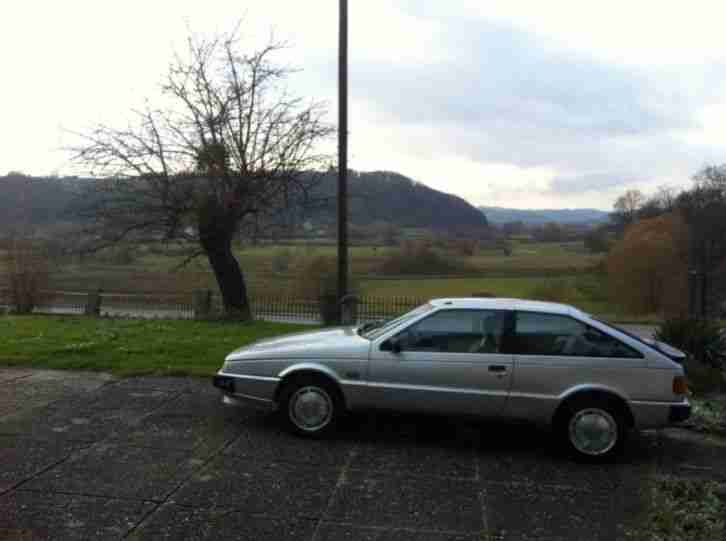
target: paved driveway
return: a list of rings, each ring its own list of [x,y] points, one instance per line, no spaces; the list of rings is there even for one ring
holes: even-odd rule
[[[454,422],[436,418],[389,415],[355,416],[347,421],[339,437],[328,441],[306,441],[281,432],[272,416],[252,410],[225,408],[207,380],[180,378],[136,378],[121,380],[98,374],[0,369],[0,539],[233,539],[358,540],[619,539],[640,508],[642,481],[660,468],[681,468],[688,455],[666,461],[664,435],[655,433],[635,436],[620,464],[600,467],[577,465],[561,458],[547,442],[548,435],[529,428]]]

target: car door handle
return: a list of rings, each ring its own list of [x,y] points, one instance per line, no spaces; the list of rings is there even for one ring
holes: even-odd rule
[[[490,372],[503,373],[507,371],[507,367],[504,365],[490,365],[489,364],[488,369]]]

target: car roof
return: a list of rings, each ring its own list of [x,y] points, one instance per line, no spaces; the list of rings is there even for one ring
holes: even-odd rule
[[[530,311],[584,317],[588,315],[573,306],[559,303],[531,300],[511,298],[489,298],[465,297],[463,298],[436,298],[429,301],[432,306],[450,308],[477,309],[490,309],[509,310]]]

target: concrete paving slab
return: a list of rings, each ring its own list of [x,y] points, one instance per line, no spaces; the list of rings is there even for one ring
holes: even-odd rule
[[[125,430],[126,424],[121,414],[115,410],[95,411],[84,401],[74,400],[70,402],[55,403],[36,409],[22,412],[0,419],[0,434],[19,434],[42,439],[50,439],[57,437],[93,442],[99,441],[111,434]]]
[[[100,392],[96,393],[97,399],[88,405],[95,411],[108,410],[116,410],[127,413],[131,416],[141,416],[152,412],[158,409],[164,404],[170,401],[178,395],[179,391],[165,391],[147,388],[120,388],[114,384],[103,388]]]
[[[84,372],[74,372],[50,370],[39,370],[26,377],[12,380],[7,384],[2,385],[0,395],[0,418],[20,413],[44,406],[60,399],[80,396],[97,389],[113,380],[112,376],[100,373]],[[7,369],[0,369],[0,373],[7,373]],[[10,374],[15,372],[11,369]]]
[[[130,532],[135,539],[235,538],[248,539],[378,540],[501,539],[623,539],[629,517],[636,517],[643,509],[642,489],[657,472],[711,479],[726,471],[724,446],[705,441],[702,435],[675,431],[652,432],[631,439],[617,464],[599,466],[571,463],[549,440],[549,433],[529,427],[411,415],[382,414],[350,416],[330,440],[307,440],[284,433],[274,416],[253,408],[232,408],[222,405],[219,392],[204,378],[135,378],[119,381],[72,372],[37,371],[14,381],[15,374],[0,369],[0,403],[27,405],[0,419],[0,495],[0,539],[30,535],[69,539],[113,539]],[[35,388],[17,392],[15,382],[35,381]]]
[[[138,376],[140,377],[134,377],[122,378],[115,382],[113,386],[123,389],[146,390],[155,390],[169,392],[179,392],[203,386],[207,386],[212,387],[211,382],[211,378],[187,377]]]
[[[435,478],[413,478],[389,474],[374,473],[358,470],[350,470],[338,488],[326,516],[326,520],[349,523],[362,526],[432,530],[466,533],[480,532],[484,528],[481,489],[475,481],[454,480]]]
[[[125,446],[108,443],[99,443],[75,454],[68,460],[36,477],[22,487],[31,490],[70,493],[108,497],[127,498],[161,501],[177,488],[180,483],[189,476],[194,469],[202,464],[203,460],[188,452],[175,450]]]
[[[474,448],[453,448],[444,446],[403,443],[376,443],[370,441],[358,446],[354,468],[384,473],[386,472],[409,476],[450,478],[474,480],[477,476],[477,460]]]
[[[154,504],[146,502],[20,491],[16,491],[0,496],[0,539],[14,539],[38,541],[47,539],[60,540],[87,540],[91,539],[106,540],[120,539],[134,527],[141,519],[155,508]]]
[[[0,436],[0,493],[5,492],[18,484],[31,478],[40,472],[67,458],[74,452],[82,448],[84,443],[57,438],[50,440],[39,440],[22,436]]]
[[[204,456],[223,447],[238,438],[242,430],[240,424],[221,417],[210,417],[194,416],[184,413],[172,413],[158,412],[147,415],[124,431],[111,434],[107,441],[125,445],[149,447],[164,449],[187,451],[195,451],[194,455]]]
[[[277,518],[294,517],[319,518],[332,493],[338,477],[338,470],[323,468],[311,468],[288,464],[260,463],[229,456],[220,456],[206,467],[196,472],[171,498],[171,502],[191,507],[224,508],[243,510],[250,514],[263,514]]]
[[[670,428],[662,431],[663,445],[666,450],[659,465],[659,473],[691,478],[726,482],[726,438],[711,436],[677,428]]]
[[[163,506],[146,521],[128,538],[132,541],[148,541],[164,540],[175,541],[184,539],[205,540],[215,540],[232,539],[246,541],[306,540],[312,537],[317,521],[290,517],[281,519],[262,516],[251,516],[245,511],[204,509],[192,509],[171,504]]]
[[[486,538],[480,533],[467,533],[432,531],[410,529],[382,528],[337,524],[325,522],[316,531],[315,541],[481,541]]]
[[[239,438],[225,449],[224,453],[264,464],[273,463],[287,463],[330,468],[339,467],[344,464],[355,444],[343,435],[338,434],[324,440],[307,440],[291,434],[283,430],[277,417],[273,414],[262,414],[244,419],[240,424],[242,428]]]
[[[522,485],[513,483],[488,483],[484,491],[487,514],[487,525],[489,533],[494,539],[509,540],[605,540],[610,541],[615,538],[616,533],[611,490],[603,489],[590,492],[576,489],[535,484]]]
[[[158,411],[162,413],[187,414],[193,416],[209,418],[218,417],[233,419],[240,421],[245,418],[265,415],[265,411],[254,407],[233,407],[223,404],[221,393],[216,389],[207,388],[207,386],[199,386],[197,387],[189,387],[161,406]]]
[[[0,368],[0,384],[5,384],[24,378],[31,376],[33,373],[33,371],[29,369],[24,369],[4,368]]]

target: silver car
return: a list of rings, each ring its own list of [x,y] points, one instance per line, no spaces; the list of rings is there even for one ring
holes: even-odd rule
[[[435,299],[395,319],[353,327],[332,328],[262,340],[230,353],[214,379],[226,403],[250,402],[278,409],[287,428],[300,435],[321,436],[332,430],[344,411],[363,409],[381,409],[531,421],[551,427],[573,454],[595,460],[609,458],[621,449],[628,430],[659,427],[688,418],[690,414],[682,352],[661,343],[648,342],[566,305],[513,299],[454,298]]]

